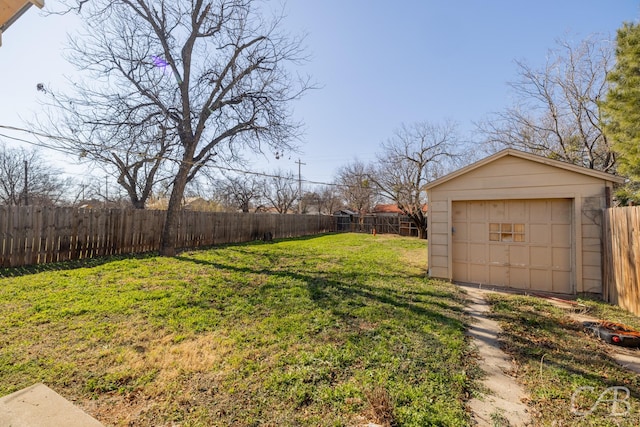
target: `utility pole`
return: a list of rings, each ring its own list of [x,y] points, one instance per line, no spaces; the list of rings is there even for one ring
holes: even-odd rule
[[[300,159],[296,162],[298,165],[298,200],[299,198],[298,207],[298,214],[302,213],[301,212],[301,201],[302,195],[301,190],[302,186],[301,173],[301,165],[306,165],[306,163],[302,163]]]
[[[28,161],[24,159],[24,198],[25,206],[28,206]]]

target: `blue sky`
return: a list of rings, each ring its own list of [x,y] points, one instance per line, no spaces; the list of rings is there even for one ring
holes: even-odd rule
[[[390,137],[403,122],[454,120],[464,139],[473,139],[473,123],[509,106],[511,94],[507,83],[517,78],[514,60],[523,60],[536,67],[544,65],[546,54],[560,38],[579,41],[596,32],[615,39],[615,31],[626,21],[636,22],[640,16],[640,0],[538,0],[534,1],[478,0],[450,1],[420,0],[288,0],[286,25],[291,32],[307,32],[306,44],[312,60],[302,68],[322,87],[310,92],[294,106],[296,117],[306,123],[301,152],[281,159],[261,158],[254,163],[254,169],[268,171],[280,168],[297,173],[296,159],[306,163],[302,168],[303,177],[313,181],[330,182],[337,168],[357,158],[364,161],[373,160],[382,141]],[[24,126],[22,119],[38,113],[36,83],[61,86],[64,76],[73,72],[61,56],[66,34],[76,25],[74,17],[44,16],[34,7],[3,34],[3,45],[0,49],[0,125]],[[90,173],[62,164],[69,161],[52,155],[52,161],[74,173],[85,176]],[[55,6],[56,0],[47,0],[47,7]]]

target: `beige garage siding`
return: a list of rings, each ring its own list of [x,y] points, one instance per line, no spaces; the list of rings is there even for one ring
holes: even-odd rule
[[[505,283],[509,286],[541,291],[598,293],[602,292],[601,233],[602,209],[606,207],[614,182],[623,182],[621,178],[527,153],[506,149],[426,185],[429,207],[428,225],[429,242],[428,267],[430,276],[450,280]],[[470,201],[484,203],[503,201],[508,215],[515,215],[519,208],[528,219],[521,222],[507,220],[504,224],[524,224],[527,242],[501,242],[487,243],[488,224],[502,224],[490,218],[492,213],[484,208],[462,204]],[[464,245],[453,230],[461,231],[460,227],[467,227],[469,232],[482,232],[484,242],[469,240]],[[461,225],[455,213],[461,206],[478,211],[478,218],[470,214],[467,225]],[[544,235],[553,240],[535,241],[544,223],[549,224],[551,233]],[[560,254],[562,263],[536,261],[548,255],[553,260]],[[554,212],[562,212],[562,219],[558,219]],[[542,220],[535,219],[539,212]],[[569,269],[566,265],[567,260],[571,262]],[[483,267],[481,260],[488,261]]]
[[[527,290],[545,291],[559,293],[573,293],[573,278],[572,221],[573,201],[569,199],[541,199],[537,200],[507,200],[463,201],[453,202],[452,209],[453,281],[495,285]]]

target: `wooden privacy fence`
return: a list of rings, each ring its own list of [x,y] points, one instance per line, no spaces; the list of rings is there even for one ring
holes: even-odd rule
[[[378,234],[398,234],[404,236],[418,236],[418,230],[411,220],[407,216],[399,215],[335,215],[337,231],[341,231],[365,233],[371,233],[375,229]]]
[[[623,208],[609,208],[604,211],[603,220],[603,298],[608,301],[634,313],[640,316],[640,207],[625,207]]]
[[[21,207],[0,206],[0,266],[5,268],[81,259],[110,255],[148,252],[158,250],[166,211],[119,209],[85,209],[33,206]],[[177,231],[177,248],[182,249],[218,244],[246,242],[262,238],[268,231],[275,238],[297,237],[335,231],[335,219],[329,216],[260,214],[256,213],[230,213],[183,211],[180,216]]]

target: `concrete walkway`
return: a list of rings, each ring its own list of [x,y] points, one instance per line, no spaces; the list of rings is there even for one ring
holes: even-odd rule
[[[5,427],[103,427],[103,425],[45,385],[41,384],[37,384],[0,398],[0,426]]]
[[[465,310],[472,318],[472,324],[467,334],[472,337],[480,358],[480,365],[486,375],[481,384],[488,391],[482,397],[470,399],[469,404],[475,425],[483,427],[504,426],[528,426],[531,422],[527,407],[523,402],[526,397],[525,391],[510,374],[515,369],[510,359],[500,348],[497,336],[501,330],[498,322],[487,317],[490,309],[483,296],[487,291],[472,287],[463,287],[467,293],[469,302]]]

